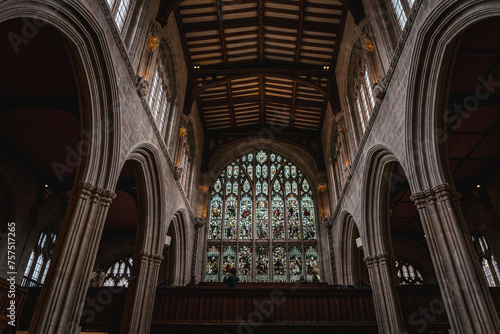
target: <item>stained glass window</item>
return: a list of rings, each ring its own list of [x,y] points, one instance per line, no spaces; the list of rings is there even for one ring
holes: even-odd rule
[[[128,287],[129,280],[131,275],[131,270],[133,263],[132,259],[129,257],[124,258],[116,262],[111,266],[109,268],[106,273],[105,280],[103,286],[121,286]]]
[[[278,154],[265,150],[257,150],[241,156],[226,166],[214,183],[208,210],[209,218],[205,264],[205,281],[220,282],[231,268],[237,268],[241,282],[297,282],[303,274],[310,282],[315,275],[320,280],[319,254],[317,242],[316,213],[313,190],[299,168],[286,158]]]

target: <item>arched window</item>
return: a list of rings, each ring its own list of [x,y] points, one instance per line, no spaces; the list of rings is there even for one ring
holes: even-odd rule
[[[396,18],[401,29],[402,30],[406,24],[407,20],[408,17],[414,2],[414,0],[391,0],[391,4],[395,14]]]
[[[132,0],[107,0],[108,5],[110,9],[112,15],[117,26],[119,31],[122,32],[124,27],[127,16],[129,12]]]
[[[165,126],[168,111],[170,106],[171,96],[168,77],[168,73],[163,54],[160,48],[160,51],[153,77],[150,83],[150,90],[148,99],[148,103],[152,115],[161,134]]]
[[[205,281],[221,281],[230,268],[237,267],[241,281],[268,282],[297,282],[302,274],[310,281],[315,276],[320,277],[316,225],[316,211],[311,187],[302,172],[289,160],[273,152],[260,150],[243,155],[225,167],[214,185],[209,210],[209,222],[206,261]]]
[[[40,234],[37,242],[31,254],[23,277],[22,286],[29,287],[39,287],[43,285],[50,264],[50,260],[55,244],[57,236],[55,232],[49,230],[43,230]]]
[[[472,239],[477,253],[484,273],[488,283],[489,287],[496,287],[500,286],[500,273],[497,262],[492,253],[489,247],[485,237],[482,233],[476,233],[472,235]]]
[[[414,267],[413,265],[406,261],[398,260],[396,263],[396,267],[397,275],[400,279],[400,283],[402,286],[407,285],[423,285],[423,278],[419,270]]]
[[[354,71],[354,95],[356,103],[355,107],[357,110],[357,115],[359,119],[361,127],[364,132],[369,121],[375,104],[372,87],[367,68],[366,63],[363,56],[361,55],[359,60],[358,60],[356,69]]]
[[[132,263],[133,263],[132,259],[128,257],[120,260],[110,267],[106,273],[105,280],[103,286],[121,286],[128,287],[128,285],[131,274]]]

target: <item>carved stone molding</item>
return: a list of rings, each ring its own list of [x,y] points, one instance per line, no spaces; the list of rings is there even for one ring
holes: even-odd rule
[[[333,226],[333,222],[330,216],[326,216],[321,220],[321,224],[328,230],[331,230]]]
[[[138,93],[141,98],[143,98],[148,94],[149,86],[149,82],[145,80],[145,78],[144,77],[140,77],[137,82],[136,88]]]
[[[80,198],[85,199],[89,199],[93,202],[101,201],[101,205],[108,206],[110,205],[112,201],[116,196],[115,192],[97,187],[89,183],[85,182],[79,182],[74,189],[69,192],[68,196],[71,203],[75,201],[76,199]]]
[[[386,90],[386,86],[384,82],[383,78],[377,78],[376,83],[372,86],[374,96],[378,99],[381,100],[385,96]]]
[[[199,216],[194,219],[194,226],[196,230],[198,230],[206,225],[207,221],[207,218],[204,218]]]
[[[416,193],[412,194],[410,197],[417,207],[418,210],[425,207],[434,205],[439,202],[451,201],[455,204],[459,204],[459,200],[461,195],[449,185],[450,184],[445,183],[430,189]]]

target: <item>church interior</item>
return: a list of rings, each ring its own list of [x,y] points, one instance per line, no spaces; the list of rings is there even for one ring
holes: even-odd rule
[[[0,334],[270,333],[500,334],[500,193],[500,1],[492,0],[0,0],[0,261]],[[239,281],[235,290],[224,282],[234,268]]]

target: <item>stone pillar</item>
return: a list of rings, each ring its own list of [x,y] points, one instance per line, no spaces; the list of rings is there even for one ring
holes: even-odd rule
[[[68,209],[51,260],[51,264],[30,325],[29,333],[46,334],[58,333],[65,334],[73,334],[80,333],[79,325],[85,297],[88,289],[90,276],[92,271],[107,213],[112,200],[117,195],[113,192],[96,187],[82,181],[70,192]]]
[[[140,252],[134,258],[132,274],[129,284],[120,331],[121,334],[128,333],[133,334],[149,332],[152,318],[159,269],[163,256],[144,252]]]
[[[422,221],[432,259],[451,326],[451,333],[457,334],[462,333],[480,334],[495,333],[500,333],[500,326],[498,316],[486,283],[485,278],[473,249],[471,240],[459,206],[459,194],[446,183],[425,191],[416,193],[411,196],[417,207]]]
[[[198,258],[197,254],[198,254],[199,233],[200,229],[206,225],[208,219],[206,218],[200,217],[196,217],[194,221],[195,233],[193,245],[193,250],[191,262],[191,269],[190,274],[191,276],[195,275],[196,263],[197,258]]]
[[[380,253],[373,256],[368,256],[364,258],[366,264],[369,272],[375,309],[376,313],[379,332],[386,334],[397,334],[406,333],[398,295],[396,288],[398,284],[395,271],[395,259],[390,253]]]
[[[325,216],[321,221],[321,223],[324,227],[327,233],[328,247],[326,247],[330,250],[327,252],[322,252],[328,254],[330,260],[331,266],[331,284],[338,284],[337,276],[336,261],[334,247],[332,234],[333,222],[330,216]]]

